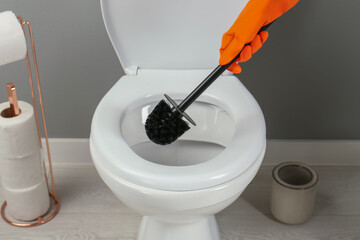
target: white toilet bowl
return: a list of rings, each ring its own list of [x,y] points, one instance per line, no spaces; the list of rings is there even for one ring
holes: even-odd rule
[[[91,156],[101,177],[114,193],[128,206],[145,216],[138,238],[147,240],[180,239],[219,239],[219,236],[214,215],[232,203],[242,192],[254,177],[262,161],[265,149],[265,128],[263,116],[257,102],[235,76],[223,76],[208,89],[188,111],[199,126],[193,127],[174,143],[168,146],[160,146],[148,141],[144,128],[144,123],[148,114],[162,97],[161,93],[166,91],[176,99],[182,99],[194,86],[194,80],[200,78],[208,73],[203,71],[161,71],[155,74],[145,72],[136,76],[123,76],[104,97],[98,106],[93,117],[90,141]]]
[[[183,100],[211,70],[183,69],[173,69],[171,65],[158,68],[148,65],[146,53],[143,59],[139,59],[139,65],[134,67],[134,60],[129,57],[119,38],[118,32],[126,31],[120,27],[124,16],[117,12],[117,8],[127,14],[127,7],[132,8],[133,1],[105,0],[101,2],[105,24],[115,49],[127,74],[120,79],[101,100],[93,116],[90,140],[90,149],[95,166],[101,177],[113,192],[125,204],[144,216],[140,227],[138,240],[181,240],[185,239],[208,240],[219,240],[220,236],[214,215],[225,208],[238,198],[256,174],[262,162],[266,144],[264,119],[260,107],[252,96],[236,77],[231,75],[222,76],[200,96],[198,100],[188,108],[187,112],[197,124],[171,145],[162,146],[152,143],[146,136],[144,125],[147,116],[166,93],[176,100]],[[137,29],[137,21],[128,20]],[[140,21],[138,27],[143,26],[144,22]],[[148,4],[139,0],[138,4]],[[165,1],[155,0],[157,3]]]

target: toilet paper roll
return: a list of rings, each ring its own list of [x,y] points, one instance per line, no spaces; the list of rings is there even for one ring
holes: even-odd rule
[[[25,58],[27,49],[26,44],[24,33],[18,20],[14,13],[11,11],[0,12],[0,66],[9,63]]]
[[[3,188],[5,199],[6,197],[7,205],[6,210],[9,215],[18,220],[25,221],[31,221],[36,219],[37,217],[42,216],[47,213],[50,207],[50,200],[46,182],[45,179],[38,184],[30,188],[18,190],[11,189],[6,187]]]
[[[30,221],[46,213],[49,208],[49,198],[47,185],[42,167],[42,158],[40,148],[33,107],[29,104],[20,100],[18,103],[21,111],[20,115],[7,118],[4,113],[9,106],[9,102],[0,104],[0,166],[1,180],[3,187],[4,195],[8,205],[7,210],[10,215],[19,220],[26,221]]]
[[[29,104],[20,100],[18,103],[21,111],[21,114],[15,117],[7,118],[1,114],[5,109],[9,108],[9,103],[1,103],[0,106],[0,165],[1,163],[1,159],[19,159],[23,158],[36,151],[39,151],[40,147],[40,143],[39,143],[36,125],[33,107]]]
[[[41,153],[39,148],[39,150],[21,158],[13,159],[1,159],[0,164],[0,173],[2,185],[9,188],[16,189],[21,189],[28,188],[32,186],[36,185],[44,179],[44,174],[42,164],[42,157]],[[26,169],[25,171],[21,171],[21,169]]]

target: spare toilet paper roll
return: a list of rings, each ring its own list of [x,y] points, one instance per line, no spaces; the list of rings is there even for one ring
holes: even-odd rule
[[[39,150],[20,158],[12,159],[0,158],[0,173],[2,185],[14,189],[21,189],[28,188],[32,186],[36,185],[44,179],[44,174],[42,164],[42,157],[41,153],[39,148]],[[26,169],[26,171],[21,171],[21,169]]]
[[[19,100],[20,115],[13,117],[7,117],[3,114],[8,107],[9,109],[9,103],[4,103],[0,104],[0,158],[1,180],[3,186],[5,198],[10,209],[9,213],[15,218],[26,221],[34,219],[44,213],[44,209],[48,209],[49,196],[47,187],[43,173],[42,164],[42,157],[40,152],[40,148],[33,107],[29,104]]]
[[[5,117],[1,114],[5,109],[9,108],[9,103],[7,102],[0,104],[0,158],[11,159],[19,159],[32,153],[40,149],[40,143],[39,143],[34,113],[33,107],[29,104],[22,101],[18,102],[21,112],[18,116],[9,118]]]
[[[12,11],[6,11],[0,13],[0,66],[9,63],[25,58],[27,49],[26,44],[24,33],[21,27],[20,23],[15,15]]]
[[[6,197],[7,205],[6,212],[11,216],[19,220],[26,221],[30,221],[34,220],[38,217],[43,215],[47,213],[50,207],[50,202],[48,190],[46,181],[42,180],[40,183],[30,188],[18,190],[10,189],[6,187],[3,188],[5,199]]]

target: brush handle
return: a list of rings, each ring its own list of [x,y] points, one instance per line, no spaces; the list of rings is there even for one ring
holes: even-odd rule
[[[232,61],[225,65],[219,65],[201,82],[184,100],[179,104],[175,110],[183,112],[205,91],[227,68],[239,58],[242,51],[242,49],[233,59]],[[264,26],[260,29],[258,33],[259,33],[266,30],[274,21]],[[244,45],[244,47],[251,44],[249,43],[248,43]]]

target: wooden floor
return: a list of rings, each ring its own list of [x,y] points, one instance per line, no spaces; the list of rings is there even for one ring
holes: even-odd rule
[[[285,240],[309,240],[360,239],[360,167],[343,167],[339,166],[327,167],[315,167],[320,176],[318,194],[314,214],[311,220],[304,224],[293,226],[282,224],[273,219],[270,213],[269,205],[272,167],[266,166],[261,168],[256,177],[240,198],[229,207],[216,215],[220,228],[222,240],[258,239]],[[60,212],[53,220],[41,226],[24,229],[11,226],[0,219],[0,240],[21,239],[32,239],[36,240],[49,239],[63,240],[77,239],[75,240],[102,239],[135,240],[141,217],[137,214],[123,205],[110,191],[101,180],[93,166],[89,165],[82,166],[58,166],[54,168],[57,194],[62,204]],[[5,200],[0,189],[0,201]]]

